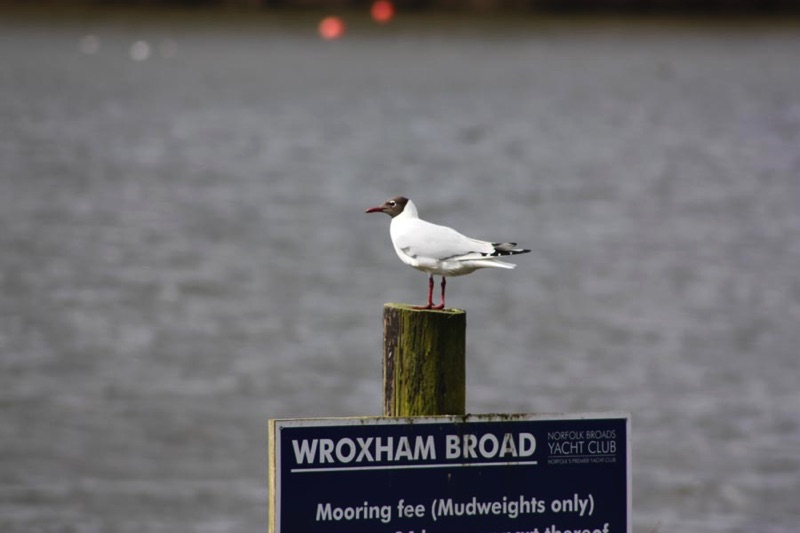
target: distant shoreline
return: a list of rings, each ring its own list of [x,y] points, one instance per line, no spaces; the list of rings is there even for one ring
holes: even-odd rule
[[[399,10],[421,13],[445,10],[483,13],[506,12],[542,14],[605,14],[670,15],[800,15],[800,3],[796,0],[394,0],[395,7]],[[0,0],[0,7],[35,8],[115,7],[132,8],[209,8],[275,10],[336,10],[368,9],[372,0],[67,0]]]

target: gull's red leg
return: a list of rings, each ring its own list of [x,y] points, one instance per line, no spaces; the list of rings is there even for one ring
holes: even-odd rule
[[[434,282],[432,273],[429,277],[429,281],[428,286],[429,286],[428,297],[428,302],[426,306],[414,306],[413,309],[430,309],[435,308],[432,302]]]
[[[445,295],[446,279],[443,275],[442,277],[441,286],[441,299],[440,304],[436,306],[432,306],[432,300],[430,303],[432,309],[443,309],[445,306]],[[432,286],[432,278],[431,280],[431,288]]]

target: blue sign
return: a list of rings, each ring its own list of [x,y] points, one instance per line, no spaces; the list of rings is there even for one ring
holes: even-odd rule
[[[500,415],[453,417],[270,420],[270,533],[603,533],[631,533],[631,460],[629,415],[587,414],[558,416]]]

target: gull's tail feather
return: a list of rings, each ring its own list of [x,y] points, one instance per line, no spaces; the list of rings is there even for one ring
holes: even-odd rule
[[[514,269],[518,265],[510,263],[501,261],[491,258],[487,258],[483,259],[472,260],[468,261],[469,265],[478,268],[483,268],[487,267],[491,268],[495,268]]]

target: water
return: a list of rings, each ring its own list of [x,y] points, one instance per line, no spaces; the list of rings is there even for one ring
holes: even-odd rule
[[[381,308],[384,301],[423,302],[426,276],[399,263],[389,245],[388,219],[362,212],[396,193],[414,197],[423,216],[483,238],[517,240],[534,252],[519,258],[515,272],[485,271],[450,281],[448,303],[468,310],[468,412],[630,411],[634,418],[634,522],[636,532],[800,532],[800,357],[800,71],[796,63],[800,34],[795,23],[406,18],[382,30],[351,18],[345,39],[331,43],[317,38],[314,15],[76,12],[66,16],[23,14],[0,21],[0,287],[0,529],[5,532],[82,532],[265,531],[267,520],[266,419],[273,417],[380,415]]]

